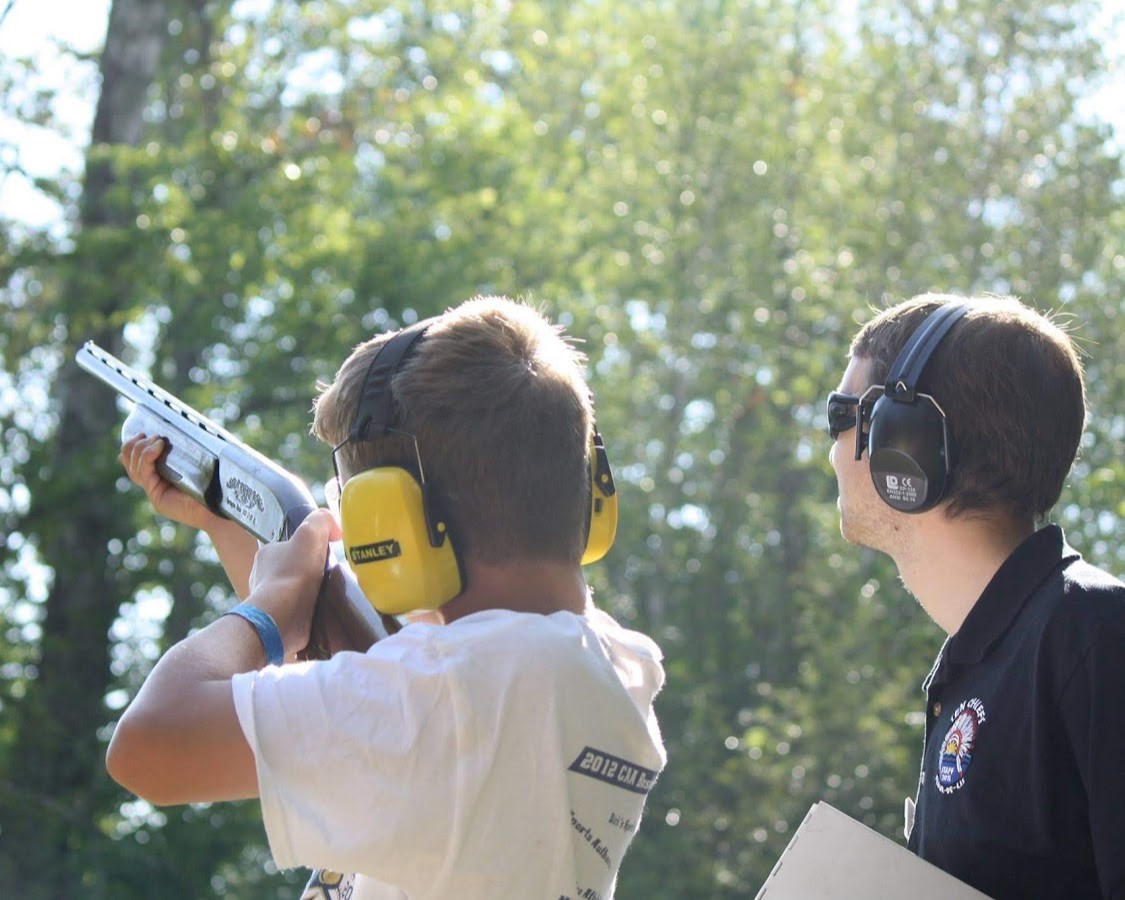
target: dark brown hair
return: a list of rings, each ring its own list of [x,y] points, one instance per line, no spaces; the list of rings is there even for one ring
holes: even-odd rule
[[[924,294],[884,310],[863,326],[852,342],[849,355],[870,360],[870,384],[883,384],[901,348],[928,315],[944,303],[965,302],[972,308],[942,340],[920,377],[919,390],[932,395],[946,414],[950,433],[952,476],[945,503],[949,515],[1000,512],[1021,519],[1041,520],[1056,503],[1076,456],[1086,416],[1084,375],[1076,349],[1068,333],[1047,316],[1009,296],[959,297],[945,294]]]
[[[415,435],[429,489],[445,515],[458,553],[488,562],[528,559],[581,560],[590,514],[590,476],[588,456],[592,435],[592,401],[583,370],[585,357],[561,331],[531,306],[502,297],[477,297],[445,312],[434,321],[393,380],[394,427]],[[352,424],[364,375],[372,357],[390,336],[382,335],[359,345],[342,365],[332,385],[325,388],[315,402],[313,432],[332,446],[344,440]],[[375,465],[413,465],[414,445],[402,437],[392,436],[344,446],[339,455],[344,477]]]

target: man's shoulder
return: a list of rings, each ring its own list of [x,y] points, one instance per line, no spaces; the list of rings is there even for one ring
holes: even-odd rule
[[[1125,624],[1125,583],[1110,573],[1079,558],[1064,568],[1052,617],[1062,621],[1085,622],[1092,624],[1114,623]]]
[[[1070,563],[1064,570],[1064,575],[1067,582],[1079,589],[1094,592],[1114,594],[1119,597],[1125,597],[1125,583],[1121,579],[1102,568],[1096,566],[1082,558],[1078,558]]]
[[[1039,634],[1038,642],[1042,650],[1061,660],[1082,658],[1095,643],[1107,641],[1120,643],[1125,648],[1125,583],[1106,571],[1078,558],[1064,566],[1038,590],[1032,600],[1026,625]]]

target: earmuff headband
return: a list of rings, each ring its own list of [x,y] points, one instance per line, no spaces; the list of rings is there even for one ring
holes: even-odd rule
[[[905,402],[913,402],[918,382],[925,367],[937,346],[956,322],[968,312],[970,307],[966,304],[950,303],[933,311],[905,344],[892,366],[885,385],[886,395]]]
[[[358,442],[378,439],[389,431],[393,412],[393,394],[391,388],[391,381],[406,357],[423,336],[433,320],[424,320],[398,333],[376,352],[365,373],[360,395],[357,401],[356,415],[348,435],[348,440]]]

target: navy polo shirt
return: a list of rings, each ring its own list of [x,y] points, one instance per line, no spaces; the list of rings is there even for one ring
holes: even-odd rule
[[[1066,543],[1060,528],[1048,525],[1024,541],[1001,566],[956,633],[946,641],[924,686],[927,697],[926,730],[914,821],[907,845],[913,852],[994,898],[1125,898],[1125,584],[1084,562]]]

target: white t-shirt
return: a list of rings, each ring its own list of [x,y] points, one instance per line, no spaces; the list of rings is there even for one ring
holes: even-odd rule
[[[658,647],[646,636],[623,628],[591,605],[584,616],[561,612],[546,616],[493,609],[441,626],[414,623],[363,653],[341,653],[326,661],[274,667],[233,677],[234,697],[240,724],[255,755],[264,822],[273,856],[278,866],[321,868],[304,896],[337,900],[391,900],[544,898],[548,900],[609,900],[621,860],[639,824],[647,792],[667,760],[651,702],[665,680]]]

